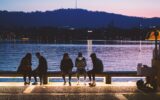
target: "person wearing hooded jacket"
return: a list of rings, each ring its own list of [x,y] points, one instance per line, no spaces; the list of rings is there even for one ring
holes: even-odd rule
[[[60,69],[62,73],[62,77],[64,81],[64,85],[66,85],[66,79],[65,78],[67,74],[69,77],[69,86],[71,86],[71,77],[72,73],[73,63],[71,59],[68,54],[69,53],[64,53],[63,57],[60,64]]]
[[[90,56],[92,60],[93,65],[93,69],[87,72],[89,77],[90,82],[89,85],[92,86],[96,86],[95,79],[95,75],[98,73],[102,73],[103,71],[103,65],[102,61],[98,58],[97,57],[95,53],[92,53]],[[90,81],[92,81],[91,76],[93,78],[93,82]]]
[[[31,61],[32,63],[31,59],[32,61],[32,57],[31,53],[27,53],[25,56],[26,57],[23,57],[18,68],[17,72],[23,75],[24,85],[30,84],[31,78],[31,74],[32,70],[31,65],[32,65]],[[28,77],[28,83],[26,79],[26,78]]]

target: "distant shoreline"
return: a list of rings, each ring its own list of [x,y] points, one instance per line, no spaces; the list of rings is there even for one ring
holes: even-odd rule
[[[16,43],[21,44],[36,44],[34,43],[39,44],[78,44],[76,45],[81,44],[87,44],[87,40],[75,40],[61,41],[54,41],[50,42],[42,41],[33,41],[27,40],[29,41],[17,40],[0,40],[0,43],[14,43],[18,44]],[[106,45],[104,44],[110,45],[108,44],[115,45],[113,44],[118,45],[124,44],[125,46],[125,44],[129,45],[142,44],[148,44],[152,45],[156,42],[154,41],[140,41],[126,40],[90,40],[92,41],[92,45],[96,44],[99,45]]]

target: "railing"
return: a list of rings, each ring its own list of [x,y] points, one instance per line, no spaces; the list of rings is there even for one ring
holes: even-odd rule
[[[137,75],[137,72],[135,71],[106,71],[108,72],[104,72],[102,73],[96,74],[96,77],[105,77],[105,83],[107,84],[111,84],[112,80],[111,81],[112,77],[145,77],[143,76]],[[19,77],[23,75],[21,74],[20,74],[15,71],[0,71],[0,77]],[[61,77],[61,72],[59,71],[53,71],[55,72],[48,71],[46,77],[44,79],[44,84],[47,84],[48,82],[48,77]],[[76,72],[73,72],[72,76],[76,76]]]

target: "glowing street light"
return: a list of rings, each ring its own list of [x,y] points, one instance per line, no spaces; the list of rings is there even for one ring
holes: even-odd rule
[[[156,30],[152,31],[149,35],[146,40],[155,41],[155,52],[154,50],[155,57],[153,58],[157,59],[158,57],[158,49],[157,44],[158,46],[158,40],[160,40],[160,31],[159,30]]]
[[[94,32],[91,30],[86,31],[89,33],[90,33]]]

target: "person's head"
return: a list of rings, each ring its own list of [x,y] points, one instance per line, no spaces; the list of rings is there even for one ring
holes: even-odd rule
[[[68,53],[64,53],[63,55],[63,59],[68,59],[69,58],[69,54]]]
[[[78,54],[78,57],[82,57],[82,53],[80,51]]]
[[[92,60],[96,59],[97,57],[95,53],[92,53],[90,56]]]
[[[38,58],[42,57],[41,56],[41,55],[38,51],[36,54],[37,59]]]
[[[31,53],[27,53],[25,57],[28,59],[31,59],[32,56]]]

